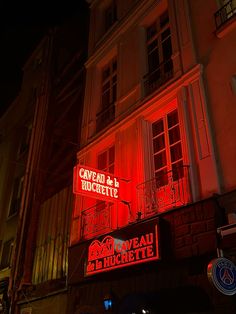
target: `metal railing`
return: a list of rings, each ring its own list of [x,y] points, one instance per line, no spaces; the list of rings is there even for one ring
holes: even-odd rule
[[[101,111],[96,115],[96,131],[98,132],[107,126],[113,121],[114,121],[115,117],[115,103],[111,104],[107,107]]]
[[[189,203],[191,198],[190,190],[189,171],[189,166],[184,166],[177,168],[173,172],[172,170],[165,173],[161,176],[152,179],[142,183],[137,186],[137,190],[138,210],[136,214],[136,219],[141,219],[147,217],[156,213],[162,212],[168,209],[171,209],[185,205]]]
[[[147,73],[143,78],[144,82],[144,92],[145,96],[149,95],[150,94],[155,90],[157,89],[173,77],[173,63],[172,59],[168,59],[159,65],[156,69],[151,72]]]
[[[225,23],[234,16],[236,16],[236,0],[230,0],[223,6],[214,14],[215,18],[216,29],[218,29]]]
[[[82,239],[86,239],[90,238],[112,231],[112,215],[114,207],[114,204],[106,202],[101,201],[95,205],[86,209],[82,211],[81,218],[81,237]]]

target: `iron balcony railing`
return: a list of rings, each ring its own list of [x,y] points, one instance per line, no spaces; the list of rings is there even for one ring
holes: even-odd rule
[[[162,63],[157,68],[150,72],[145,75],[143,79],[144,81],[144,92],[145,96],[147,96],[164,84],[173,77],[173,63],[172,59],[168,59]]]
[[[115,117],[115,104],[113,103],[101,111],[96,115],[96,131],[98,132],[100,131],[107,126],[113,121],[114,121]]]
[[[230,19],[236,16],[236,0],[230,0],[215,13],[215,19],[216,29],[218,29]]]
[[[183,206],[189,203],[191,199],[190,187],[189,174],[189,166],[184,166],[177,168],[173,171],[169,171],[163,174],[163,175],[142,183],[137,186],[137,190],[138,210],[136,214],[138,219],[145,218],[156,213],[160,213],[166,210],[178,207]]]
[[[99,200],[97,204],[82,211],[81,220],[81,238],[83,239],[87,239],[112,231],[114,228],[114,204],[106,202],[100,201]]]
[[[127,222],[131,223],[138,220],[143,219],[170,209],[176,208],[190,203],[191,199],[189,176],[189,166],[181,166],[165,173],[162,175],[137,185],[137,210],[132,209],[132,213]],[[97,203],[93,206],[83,210],[81,214],[81,239],[90,239],[112,231],[118,228],[117,206],[121,206],[109,202],[97,201]]]

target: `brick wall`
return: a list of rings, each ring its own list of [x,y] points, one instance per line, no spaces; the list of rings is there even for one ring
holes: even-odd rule
[[[173,255],[177,259],[201,255],[215,251],[217,247],[217,227],[221,224],[222,218],[221,210],[214,199],[208,199],[192,205],[163,214],[162,218],[167,226],[171,237],[171,250]],[[165,242],[165,238],[161,240]]]

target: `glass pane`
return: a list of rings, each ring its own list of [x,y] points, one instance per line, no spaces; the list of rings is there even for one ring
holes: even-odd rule
[[[171,39],[169,36],[169,38],[162,42],[162,43],[163,59],[166,60],[170,59],[172,55],[172,50]]]
[[[117,88],[116,90],[116,85],[113,85],[112,90],[112,99],[111,103],[114,104],[117,98],[117,93],[116,95]]]
[[[110,75],[110,68],[108,67],[104,69],[102,73],[102,81],[103,81],[109,77]]]
[[[147,49],[148,54],[149,54],[155,50],[159,49],[158,48],[158,41],[157,40],[153,40],[152,42],[148,44]]]
[[[102,170],[106,169],[107,165],[107,152],[105,152],[103,153],[98,155],[98,169]]]
[[[163,134],[159,136],[153,140],[153,145],[154,153],[155,153],[163,149],[164,147],[165,149],[165,141],[164,134]]]
[[[170,144],[174,144],[176,142],[180,140],[180,132],[178,124],[177,126],[176,126],[173,128],[169,130],[169,140]]]
[[[167,28],[166,30],[161,33],[161,40],[163,41],[169,37],[170,35],[170,28]]]
[[[110,97],[109,90],[105,92],[102,96],[102,107],[104,108],[109,106],[110,102]]]
[[[152,72],[159,67],[160,63],[159,60],[159,56],[157,48],[155,51],[153,51],[150,55],[149,53],[148,60],[148,68],[149,72]]]
[[[163,151],[159,153],[155,155],[154,154],[154,158],[155,170],[159,169],[165,166],[166,164],[166,153],[167,152]]]
[[[164,131],[164,129],[163,120],[161,120],[163,119],[159,120],[154,123],[153,122],[152,129],[153,137],[157,136],[158,135]]]
[[[172,165],[173,177],[173,181],[178,181],[176,180],[180,179],[184,177],[184,172],[183,161],[180,161]]]
[[[110,86],[110,82],[105,83],[102,87],[102,91],[103,93],[107,91],[108,90],[109,91]]]
[[[112,66],[112,71],[115,72],[117,68],[117,62],[118,61],[114,60]]]
[[[111,165],[108,170],[108,172],[114,174],[114,165]]]
[[[182,154],[181,143],[177,143],[179,144],[176,144],[170,148],[171,156],[171,162],[177,161],[178,160],[182,158]]]
[[[109,150],[109,164],[110,164],[114,163],[115,157],[115,149],[113,145]]]
[[[161,171],[157,171],[155,174],[156,183],[156,187],[159,188],[163,186],[168,184],[168,177],[167,168],[162,169]]]
[[[177,124],[178,124],[178,114],[177,110],[172,111],[174,112],[169,113],[167,117],[168,123],[168,128],[169,128]]]

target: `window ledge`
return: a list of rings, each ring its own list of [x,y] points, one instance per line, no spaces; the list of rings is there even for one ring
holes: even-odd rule
[[[236,16],[234,13],[234,16],[228,20],[221,26],[219,28],[215,33],[218,38],[222,38],[228,34],[228,33],[234,29],[236,29]]]

